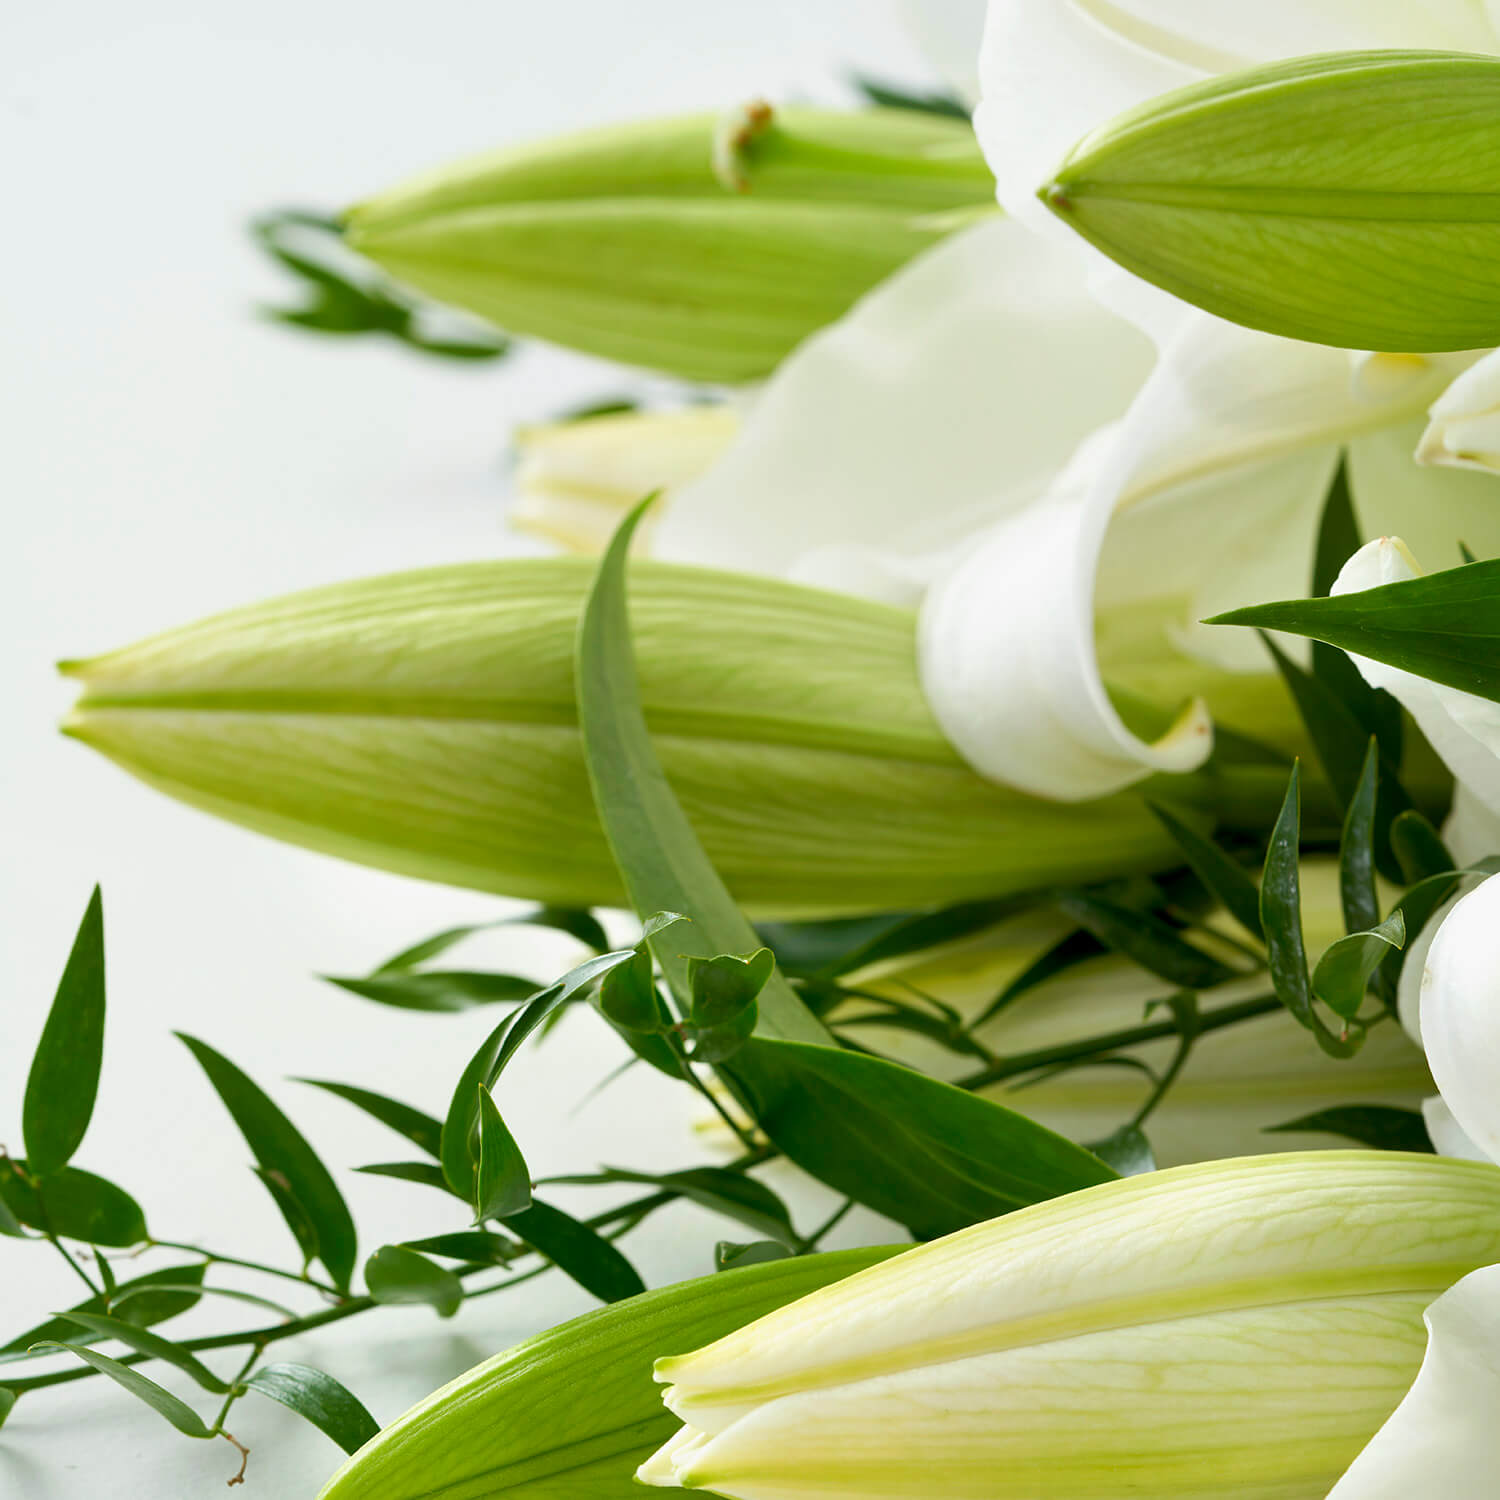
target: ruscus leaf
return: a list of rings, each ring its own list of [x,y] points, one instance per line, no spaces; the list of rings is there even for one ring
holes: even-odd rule
[[[191,1408],[170,1392],[130,1367],[86,1347],[74,1344],[47,1342],[35,1346],[68,1352],[108,1377],[157,1412],[181,1433],[191,1438],[208,1439],[216,1435]]]
[[[463,1299],[463,1285],[454,1273],[438,1266],[418,1252],[399,1245],[385,1245],[366,1261],[365,1278],[370,1295],[377,1303],[393,1305],[431,1305],[443,1319],[456,1313]]]
[[[348,1454],[353,1454],[378,1434],[379,1425],[360,1401],[332,1376],[307,1365],[284,1362],[267,1366],[255,1372],[245,1382],[246,1386],[278,1402],[314,1425]]]
[[[614,1302],[643,1292],[644,1282],[622,1253],[594,1230],[560,1210],[535,1198],[529,1208],[506,1219],[506,1227],[551,1261],[568,1276],[601,1301]]]
[[[504,1218],[527,1209],[532,1201],[530,1171],[517,1143],[504,1121],[489,1089],[482,1084],[478,1087],[478,1156],[476,1166],[475,1221],[477,1225],[490,1218]]]

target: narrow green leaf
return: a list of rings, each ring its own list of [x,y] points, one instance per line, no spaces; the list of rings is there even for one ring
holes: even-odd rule
[[[1358,785],[1349,803],[1342,834],[1339,869],[1341,904],[1346,930],[1353,932],[1372,929],[1380,921],[1374,853],[1374,837],[1379,755],[1379,745],[1372,736],[1368,746]]]
[[[437,1158],[440,1150],[441,1124],[435,1118],[413,1107],[361,1087],[324,1080],[301,1078],[294,1080],[326,1091],[353,1104],[410,1141],[420,1149]]]
[[[303,1364],[283,1362],[267,1366],[251,1375],[245,1382],[246,1386],[278,1402],[313,1424],[349,1455],[354,1453],[378,1434],[379,1425],[360,1401],[332,1376]]]
[[[846,1051],[756,1038],[746,1044],[732,1066],[757,1118],[772,1140],[798,1165],[833,1189],[909,1227],[918,1238],[933,1238],[1002,1213],[1114,1178],[1113,1170],[1089,1152],[1004,1107],[894,1063]]]
[[[378,1303],[393,1305],[425,1305],[433,1307],[441,1317],[448,1318],[456,1313],[463,1299],[462,1283],[454,1273],[438,1266],[420,1253],[398,1245],[385,1245],[378,1250],[365,1263],[365,1277],[370,1296]]]
[[[1406,883],[1415,884],[1427,878],[1454,870],[1456,863],[1438,831],[1424,815],[1414,809],[1408,809],[1395,818],[1390,829],[1391,845]]]
[[[126,1320],[102,1314],[76,1311],[57,1315],[79,1325],[97,1337],[112,1339],[178,1369],[187,1375],[203,1389],[212,1393],[225,1394],[230,1387],[197,1359],[190,1351],[173,1341],[162,1337]]]
[[[1288,600],[1243,608],[1213,618],[1209,623],[1252,626],[1310,637],[1492,701],[1500,701],[1500,560],[1489,560],[1327,599]]]
[[[613,1302],[641,1293],[645,1287],[638,1273],[621,1252],[593,1229],[543,1201],[534,1199],[529,1208],[506,1219],[506,1227],[551,1261],[568,1276],[601,1301]]]
[[[530,1170],[518,1145],[503,1119],[489,1089],[482,1084],[478,1088],[479,1131],[474,1210],[476,1225],[490,1218],[503,1218],[527,1209],[532,1201]]]
[[[195,1290],[191,1283],[163,1281],[159,1293],[147,1289],[138,1294],[123,1287],[113,1301],[113,1307],[116,1312],[137,1323],[147,1321],[134,1316],[137,1303],[147,1303],[155,1296],[165,1297],[175,1292],[190,1293],[194,1303],[204,1296],[236,1301],[268,1310],[289,1321],[294,1319],[299,1315],[287,1306],[265,1297],[238,1289],[212,1285],[200,1286]]]
[[[65,1313],[42,1323],[0,1345],[0,1356],[23,1352],[32,1345],[42,1341],[83,1342],[78,1332],[80,1325],[72,1320],[71,1314],[112,1312],[138,1326],[148,1326],[163,1322],[195,1306],[202,1295],[202,1282],[206,1267],[204,1262],[155,1270],[120,1284],[106,1306],[106,1298],[95,1296],[87,1299]]]
[[[195,1412],[177,1397],[132,1368],[84,1346],[47,1341],[36,1346],[68,1352],[108,1377],[157,1412],[181,1433],[191,1438],[208,1439],[216,1436]]]
[[[511,925],[541,926],[564,932],[598,952],[606,951],[610,945],[599,921],[588,910],[546,906],[541,906],[524,913],[488,922],[453,927],[405,948],[380,965],[370,977],[406,972],[431,959],[439,956],[461,941],[477,933]]]
[[[363,1165],[353,1169],[363,1174],[381,1176],[411,1182],[436,1188],[447,1193],[453,1193],[440,1166],[431,1162],[390,1162]]]
[[[533,980],[514,975],[481,971],[421,971],[408,973],[377,973],[366,978],[322,976],[328,982],[365,999],[396,1008],[435,1013],[459,1013],[481,1006],[500,1003],[513,1003],[530,998],[539,987]]]
[[[0,1196],[0,1234],[9,1237],[27,1239],[32,1237],[25,1228],[6,1202],[3,1196]]]
[[[1320,1047],[1332,1057],[1351,1057],[1364,1040],[1357,1028],[1346,1035],[1335,1035],[1317,1015],[1307,961],[1301,914],[1299,859],[1300,837],[1300,765],[1294,763],[1283,805],[1269,843],[1261,885],[1261,916],[1268,953],[1268,968],[1276,995],[1298,1021],[1313,1033]]]
[[[503,1070],[523,1042],[560,1006],[612,969],[633,960],[634,949],[616,950],[585,960],[556,983],[537,993],[532,1000],[495,1028],[470,1059],[455,1088],[442,1129],[439,1154],[445,1178],[452,1191],[472,1203],[474,1196],[474,1171],[477,1158],[478,1086],[493,1089]]]
[[[47,1177],[40,1190],[20,1175],[29,1170],[27,1162],[0,1158],[0,1199],[21,1224],[90,1245],[129,1249],[149,1237],[140,1205],[122,1189],[99,1176],[68,1166]]]
[[[1377,1105],[1351,1105],[1331,1108],[1268,1128],[1267,1133],[1312,1133],[1338,1135],[1375,1149],[1431,1154],[1434,1150],[1422,1115],[1417,1111]]]
[[[771,1240],[744,1244],[727,1241],[721,1241],[716,1244],[714,1258],[715,1270],[722,1271],[749,1267],[786,1259],[794,1253],[784,1244]]]
[[[433,1254],[470,1264],[484,1264],[505,1265],[524,1252],[524,1247],[507,1237],[486,1231],[472,1230],[457,1232],[404,1242],[404,1247],[425,1253]]]
[[[1154,1153],[1144,1132],[1138,1126],[1126,1125],[1101,1141],[1091,1143],[1089,1149],[1122,1176],[1140,1175],[1158,1169]]]
[[[600,820],[637,914],[679,912],[691,919],[653,937],[652,945],[670,986],[685,1008],[692,999],[684,959],[753,951],[758,946],[755,933],[734,904],[676,798],[653,747],[641,706],[627,605],[625,571],[630,541],[649,501],[634,510],[617,531],[600,564],[579,625],[575,678],[584,754]],[[831,1045],[832,1037],[779,974],[773,973],[759,998],[759,1024],[764,1034]]]
[[[8,1387],[0,1386],[0,1428],[3,1428],[5,1421],[14,1407],[18,1399],[17,1393]]]
[[[253,1164],[251,1170],[267,1190],[297,1243],[305,1265],[319,1258],[320,1252],[319,1234],[312,1219],[292,1190],[284,1174]]]
[[[1181,938],[1176,929],[1153,916],[1089,892],[1069,892],[1058,900],[1058,909],[1091,932],[1104,944],[1174,985],[1199,991],[1244,976]]]
[[[30,1172],[39,1178],[64,1168],[82,1141],[93,1113],[101,1067],[105,1016],[104,936],[101,892],[96,885],[88,903],[60,981],[29,1071],[23,1104],[22,1126]]]
[[[1208,890],[1252,937],[1258,940],[1262,936],[1258,888],[1247,872],[1210,840],[1195,832],[1164,808],[1154,803],[1147,805],[1179,846],[1189,866]]]
[[[1109,948],[1084,928],[1068,934],[1050,947],[1002,989],[972,1024],[971,1030],[977,1031],[1027,992],[1080,965],[1109,952]]]
[[[793,1245],[798,1241],[786,1205],[770,1188],[743,1173],[721,1168],[697,1168],[662,1174],[651,1174],[607,1166],[595,1174],[550,1179],[555,1182],[570,1184],[636,1183],[670,1190],[707,1209],[733,1219],[762,1236],[785,1245]]]
[[[1404,947],[1406,936],[1402,912],[1398,908],[1385,920],[1369,931],[1353,933],[1335,941],[1320,958],[1312,974],[1312,993],[1344,1020],[1352,1020],[1358,1015],[1371,978],[1390,952]]]
[[[262,1170],[298,1204],[316,1233],[319,1257],[340,1290],[348,1289],[356,1258],[356,1230],[347,1207],[331,1175],[306,1140],[264,1092],[237,1067],[207,1044],[178,1032],[203,1069],[240,1130]]]

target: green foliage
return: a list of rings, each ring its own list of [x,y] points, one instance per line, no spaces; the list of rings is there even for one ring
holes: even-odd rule
[[[277,1363],[263,1368],[247,1378],[245,1386],[287,1407],[320,1429],[348,1454],[353,1454],[378,1434],[379,1426],[362,1403],[339,1382],[320,1370],[299,1363]]]
[[[144,1214],[139,1204],[121,1188],[101,1177],[70,1166],[50,1174],[41,1183],[31,1177],[27,1161],[0,1158],[0,1200],[22,1225],[90,1245],[125,1248],[139,1244],[148,1237]]]
[[[1268,1128],[1268,1133],[1310,1133],[1339,1135],[1373,1149],[1423,1153],[1432,1153],[1433,1149],[1422,1115],[1416,1111],[1376,1105],[1355,1105],[1328,1109]]]
[[[68,1352],[116,1382],[122,1388],[154,1410],[185,1436],[200,1439],[209,1439],[216,1435],[191,1408],[173,1394],[125,1364],[81,1345],[58,1343],[43,1343],[35,1347]]]
[[[478,1130],[474,1209],[476,1225],[490,1218],[503,1218],[526,1210],[532,1203],[530,1171],[518,1145],[504,1121],[489,1089],[482,1084],[478,1088]]]
[[[365,1263],[364,1274],[370,1296],[377,1302],[386,1305],[423,1305],[432,1307],[442,1318],[453,1317],[464,1298],[463,1284],[455,1274],[437,1265],[419,1252],[401,1245],[386,1245],[377,1250]]]
[[[592,1227],[535,1198],[526,1210],[511,1214],[505,1221],[507,1229],[548,1259],[573,1280],[601,1301],[612,1302],[636,1295],[646,1289],[638,1273],[622,1253]]]

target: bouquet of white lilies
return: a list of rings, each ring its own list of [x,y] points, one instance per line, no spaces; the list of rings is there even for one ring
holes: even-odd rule
[[[375,326],[441,355],[504,352],[477,324],[458,345],[413,332],[439,309],[654,373],[651,397],[520,429],[509,523],[550,550],[344,583],[232,611],[63,668],[82,690],[63,728],[157,790],[263,834],[388,870],[525,901],[593,953],[555,984],[435,966],[457,929],[342,984],[375,1003],[508,1009],[433,1116],[354,1085],[326,1085],[404,1135],[423,1159],[375,1169],[440,1188],[464,1227],[376,1250],[356,1290],[354,1232],[335,1185],[287,1120],[226,1058],[192,1043],[336,1308],[415,1300],[451,1314],[489,1272],[531,1255],[610,1304],[483,1363],[381,1430],[330,1375],[279,1365],[199,1384],[283,1400],[351,1450],[323,1500],[615,1500],[639,1482],[751,1500],[1326,1500],[1491,1500],[1500,1480],[1500,879],[1500,528],[1500,7],[1473,0],[924,0],[910,19],[955,92],[827,108],[760,100],[504,149],[436,170],[329,218],[263,224],[265,245],[324,300],[293,319],[332,331]],[[702,1096],[706,1165],[570,1178],[652,1194],[585,1222],[539,1199],[498,1084],[566,1004],[590,1007],[629,1063]],[[103,997],[90,998],[91,910],[40,1044],[24,1109],[26,1160],[0,1159],[0,1232],[129,1246],[102,1181],[69,1166],[92,1105]],[[224,1436],[134,1369],[155,1359],[198,1379],[196,1349],[116,1312],[112,1284],[36,1341],[121,1381],[191,1436]],[[726,1215],[754,1238],[720,1245],[713,1276],[647,1291],[615,1239],[674,1196]],[[791,1174],[832,1190],[833,1221],[799,1233],[778,1191]],[[849,1204],[888,1220],[877,1247],[818,1253]],[[54,1377],[0,1379],[0,1413]],[[591,908],[632,911],[624,942],[610,943]]]

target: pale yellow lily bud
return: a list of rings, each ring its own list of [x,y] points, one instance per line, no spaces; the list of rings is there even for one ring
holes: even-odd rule
[[[595,816],[580,747],[573,692],[573,638],[594,564],[578,557],[477,563],[337,585],[227,614],[64,669],[86,689],[65,729],[167,794],[264,833],[381,868],[503,894],[573,904],[619,904],[622,887]],[[914,616],[900,609],[760,577],[643,561],[632,571],[631,610],[646,713],[673,786],[734,896],[754,910],[803,915],[928,905],[1174,864],[1174,847],[1138,796],[1123,794],[1080,806],[1043,802],[986,781],[966,767],[936,726],[917,678]],[[1243,766],[1165,782],[1152,794],[1218,810],[1252,828],[1274,816],[1283,783],[1279,767]]]
[[[1332,1152],[1229,1161],[1128,1178],[1038,1205],[930,1243],[768,1315],[696,1352],[657,1359],[656,1374],[684,1428],[638,1472],[646,1483],[708,1489],[736,1500],[1103,1500],[1134,1492],[1165,1500],[1319,1500],[1399,1403],[1423,1359],[1423,1308],[1469,1271],[1500,1258],[1500,1168],[1392,1153]]]
[[[513,498],[508,514],[511,525],[582,555],[600,554],[629,510],[647,494],[661,494],[656,511],[669,501],[671,492],[709,469],[738,431],[739,416],[732,406],[719,404],[664,411],[628,412],[519,428],[514,438],[518,457]],[[638,534],[644,540],[650,524],[650,516]]]

